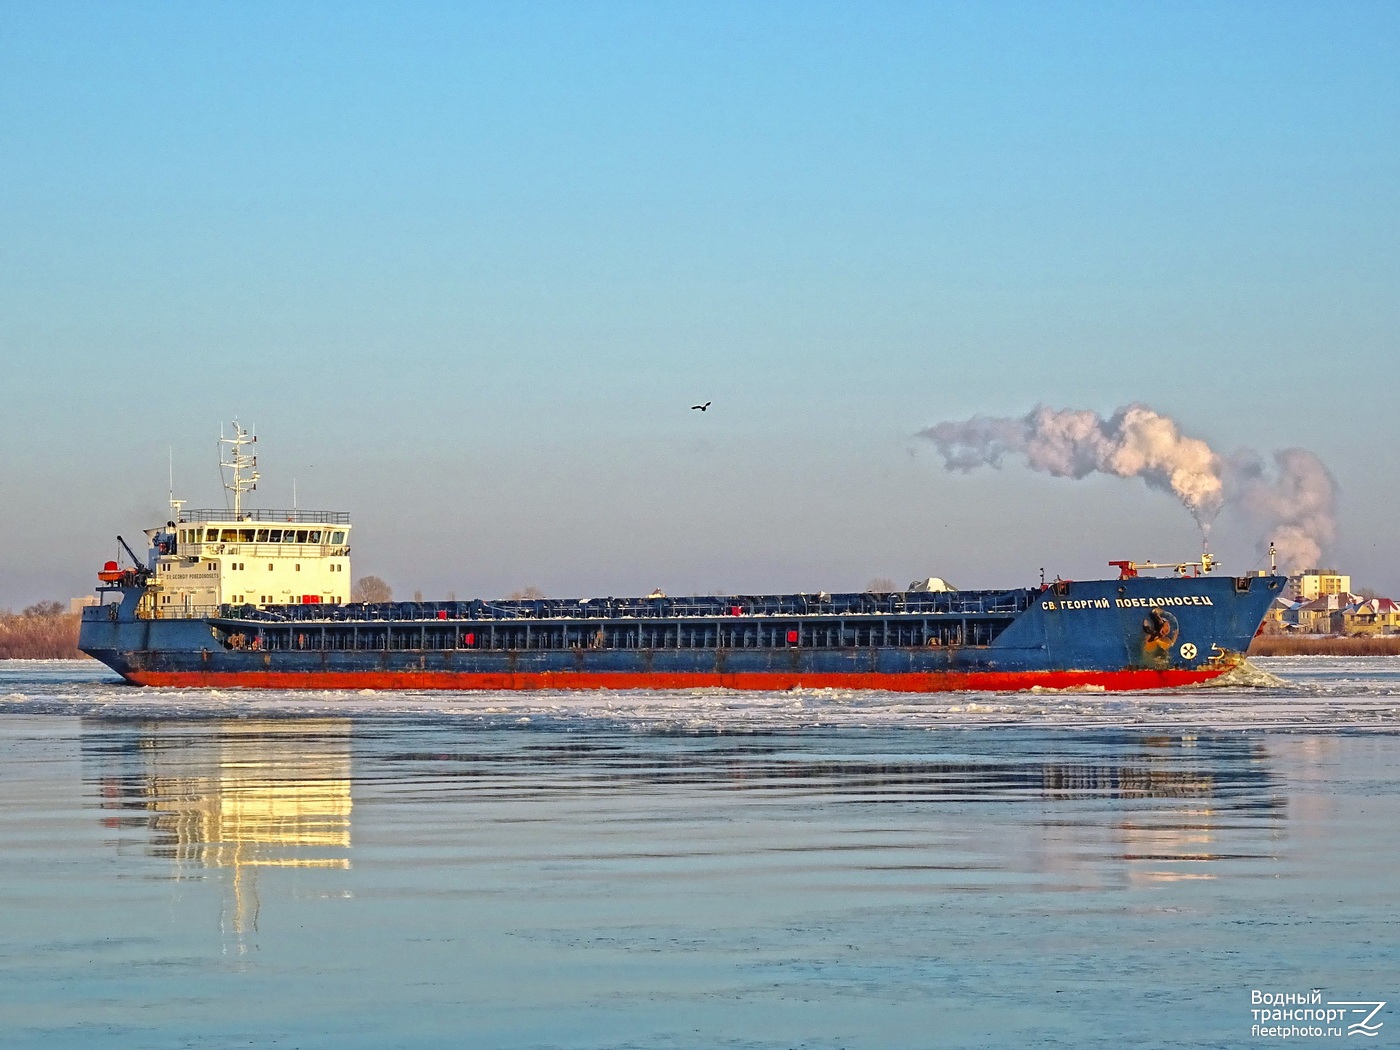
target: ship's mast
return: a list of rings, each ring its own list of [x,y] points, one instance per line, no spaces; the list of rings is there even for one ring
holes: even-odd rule
[[[226,467],[232,470],[232,482],[225,481],[225,487],[232,495],[232,507],[234,519],[241,520],[242,493],[256,489],[256,483],[260,476],[256,469],[257,455],[244,452],[244,447],[256,443],[257,438],[233,421],[233,437],[225,437],[221,426],[220,444],[229,446],[226,459],[222,447],[220,462],[221,472]],[[246,470],[250,472],[247,476],[242,473]]]
[[[174,498],[173,459],[173,447],[168,450],[169,484],[169,501],[173,521],[177,522],[181,521],[181,508],[186,501]]]

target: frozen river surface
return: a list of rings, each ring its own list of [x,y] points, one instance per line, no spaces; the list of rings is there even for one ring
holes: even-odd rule
[[[1262,671],[1227,687],[1135,696],[1090,693],[907,695],[869,693],[381,694],[134,689],[90,663],[0,663],[0,1045],[47,1047],[901,1048],[905,1047],[1252,1046],[1281,1041],[1253,1033],[1252,993],[1319,993],[1323,1003],[1399,1001],[1400,658],[1259,660]],[[1389,1004],[1372,1017],[1376,1037],[1306,1036],[1286,1042],[1400,1045],[1400,1019]]]

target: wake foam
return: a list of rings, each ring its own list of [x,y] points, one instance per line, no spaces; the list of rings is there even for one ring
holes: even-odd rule
[[[1289,681],[1274,674],[1245,659],[1235,667],[1223,674],[1193,687],[1198,689],[1221,688],[1237,688],[1286,690],[1296,688]]]

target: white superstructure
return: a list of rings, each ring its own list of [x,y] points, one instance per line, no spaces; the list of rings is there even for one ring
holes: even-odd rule
[[[233,438],[221,438],[231,453],[220,465],[232,468],[232,479],[224,482],[232,497],[230,509],[182,510],[183,501],[171,499],[172,517],[164,527],[145,530],[149,545],[148,564],[152,574],[146,600],[150,614],[157,618],[208,615],[212,607],[228,605],[340,604],[349,601],[351,587],[349,514],[343,512],[243,509],[242,495],[256,486],[256,458],[243,450],[257,440],[235,423]]]

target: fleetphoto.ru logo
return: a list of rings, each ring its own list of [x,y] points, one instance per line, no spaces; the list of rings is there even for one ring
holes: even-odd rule
[[[1281,1039],[1304,1037],[1377,1037],[1384,1023],[1379,1016],[1387,1001],[1333,1000],[1323,1001],[1321,989],[1313,989],[1307,993],[1272,993],[1255,989],[1251,994],[1253,1022],[1251,1033],[1254,1037]]]

